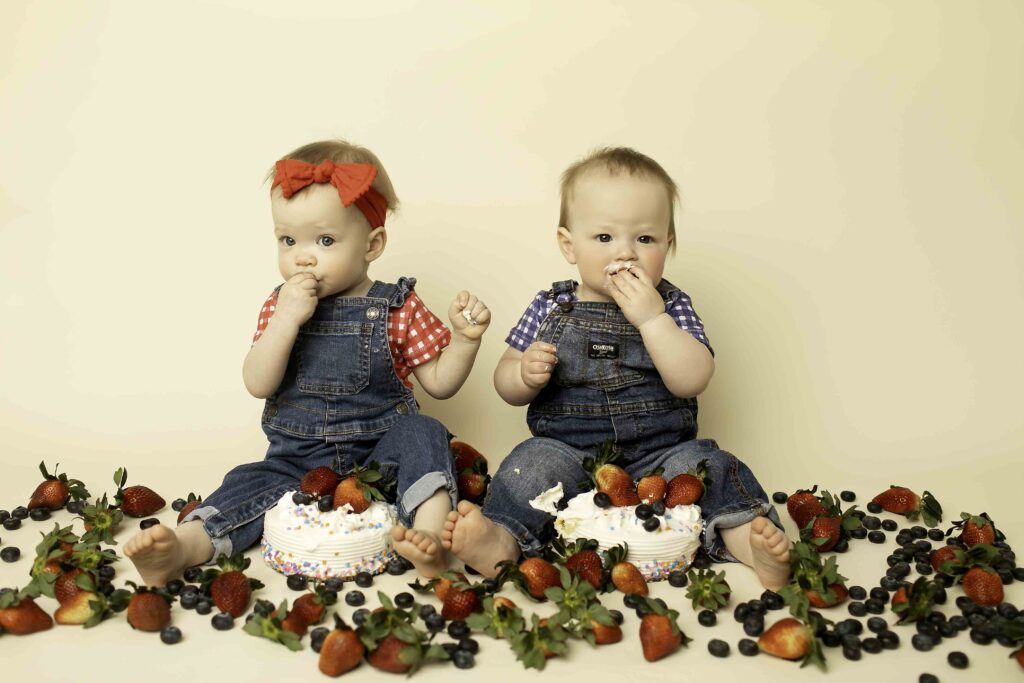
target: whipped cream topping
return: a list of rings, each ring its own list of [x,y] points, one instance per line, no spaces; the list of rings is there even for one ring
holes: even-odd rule
[[[695,505],[682,505],[667,509],[664,515],[660,516],[661,524],[657,530],[650,532],[643,528],[644,521],[635,515],[636,506],[630,506],[601,508],[594,503],[593,494],[588,492],[570,499],[566,509],[557,512],[555,526],[562,535],[597,537],[603,540],[620,539],[634,545],[639,541],[652,540],[663,542],[663,534],[676,532],[689,536],[699,536],[702,524],[700,507]]]
[[[556,504],[564,495],[562,482],[558,482],[555,486],[543,492],[533,499],[529,501],[530,506],[536,509],[553,515],[557,514]]]
[[[315,504],[299,505],[292,500],[293,492],[286,492],[276,506],[266,513],[265,524],[265,533],[269,530],[275,536],[283,536],[291,548],[313,550],[324,545],[335,545],[352,542],[351,536],[363,532],[379,532],[389,530],[394,524],[395,517],[391,505],[375,501],[363,512],[358,514],[352,513],[348,504],[327,512],[320,511]]]

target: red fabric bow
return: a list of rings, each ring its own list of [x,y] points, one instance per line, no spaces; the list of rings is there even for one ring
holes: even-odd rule
[[[387,200],[371,186],[378,172],[377,168],[371,164],[349,163],[336,164],[328,159],[317,165],[294,159],[284,159],[276,162],[275,178],[271,189],[281,185],[284,198],[291,198],[295,193],[313,183],[329,183],[336,187],[344,207],[348,207],[354,203],[367,219],[372,229],[384,225],[387,208]]]

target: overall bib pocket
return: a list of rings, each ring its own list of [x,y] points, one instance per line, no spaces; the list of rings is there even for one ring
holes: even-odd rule
[[[297,386],[300,392],[333,396],[356,394],[368,385],[370,372],[370,347],[373,327],[371,323],[344,321],[309,321],[301,327],[296,343],[298,350]]]

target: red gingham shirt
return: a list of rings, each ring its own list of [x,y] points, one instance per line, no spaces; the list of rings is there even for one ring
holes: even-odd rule
[[[412,384],[407,378],[414,367],[428,362],[438,356],[451,340],[451,331],[425,305],[415,292],[410,292],[401,308],[389,309],[387,332],[390,350],[396,374],[406,387],[412,388]],[[276,309],[278,292],[274,290],[268,297],[262,306],[252,344],[255,344],[266,328]]]

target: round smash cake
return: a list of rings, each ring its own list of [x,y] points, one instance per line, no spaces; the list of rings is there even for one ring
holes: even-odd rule
[[[347,504],[331,511],[321,512],[315,503],[304,505],[296,504],[292,498],[294,492],[288,492],[282,496],[277,505],[266,513],[261,548],[263,559],[272,568],[285,575],[300,574],[319,579],[336,578],[349,579],[363,571],[375,574],[384,571],[388,562],[395,558],[389,533],[395,522],[394,506],[375,501],[362,513],[355,515]]]
[[[648,580],[666,579],[670,571],[688,568],[701,544],[700,537],[703,522],[700,507],[696,505],[681,505],[669,508],[660,517],[661,523],[655,531],[645,530],[641,519],[635,515],[636,506],[610,507],[602,508],[594,504],[594,491],[584,492],[572,498],[564,509],[558,510],[556,505],[563,495],[561,483],[530,501],[531,506],[555,515],[554,528],[567,542],[582,538],[597,540],[601,552],[622,543],[628,546],[627,560],[634,564]]]

